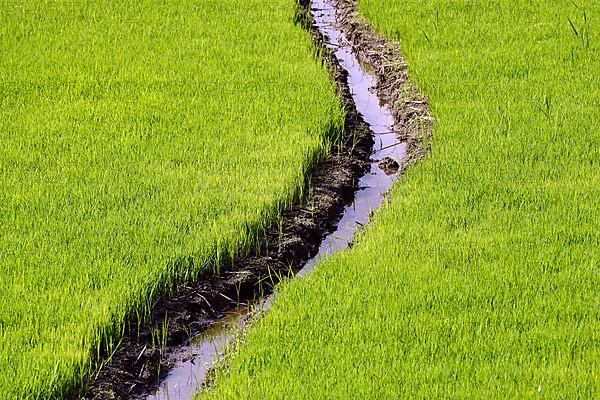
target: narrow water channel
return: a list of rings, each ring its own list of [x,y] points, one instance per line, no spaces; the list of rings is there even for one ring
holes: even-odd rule
[[[335,54],[339,63],[348,73],[348,83],[357,109],[372,131],[375,142],[370,161],[370,171],[360,178],[354,201],[346,207],[336,230],[324,238],[316,255],[298,272],[298,277],[309,273],[321,259],[348,247],[358,229],[368,223],[370,214],[382,204],[398,173],[398,167],[405,155],[406,147],[404,143],[397,144],[396,135],[392,132],[393,118],[388,106],[381,103],[375,92],[376,80],[358,61],[349,42],[336,22],[337,8],[328,0],[312,0],[311,11],[318,29],[325,36],[327,45]],[[259,303],[239,306],[228,313],[209,329],[192,340],[182,353],[186,355],[186,359],[175,365],[161,384],[153,393],[147,396],[147,400],[166,400],[191,399],[197,389],[205,379],[208,371],[218,360],[227,342],[233,338],[233,334],[244,327],[248,314],[257,309],[267,309],[274,298],[269,297]]]

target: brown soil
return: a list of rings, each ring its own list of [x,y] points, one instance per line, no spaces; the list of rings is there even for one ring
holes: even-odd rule
[[[406,142],[408,158],[404,162],[411,164],[420,160],[431,150],[432,119],[427,98],[419,92],[409,79],[408,68],[399,43],[386,40],[377,33],[373,29],[358,13],[358,0],[336,0],[338,7],[338,13],[342,29],[352,43],[353,49],[360,62],[370,65],[373,69],[378,81],[377,89],[379,97],[390,105],[395,123],[394,130],[398,135],[399,139]]]
[[[329,50],[324,47],[322,37],[312,26],[306,3],[301,5],[297,21],[310,30],[316,42],[319,56],[326,62],[337,82],[339,95],[347,111],[343,144],[332,149],[329,159],[316,166],[307,181],[311,183],[305,193],[311,193],[304,202],[283,213],[282,218],[283,223],[275,222],[268,228],[259,250],[238,260],[234,267],[218,276],[206,277],[198,282],[190,282],[168,296],[158,299],[147,322],[140,327],[135,319],[131,321],[120,345],[109,361],[104,361],[96,377],[68,395],[66,399],[123,399],[142,398],[165,377],[174,360],[172,354],[191,338],[199,334],[213,323],[228,309],[240,302],[245,302],[268,294],[281,276],[288,276],[290,272],[299,270],[308,259],[317,253],[322,237],[333,230],[344,208],[352,199],[358,178],[365,173],[372,144],[370,131],[355,109],[346,81],[346,76]],[[153,328],[162,327],[166,316],[168,327],[166,347],[153,346],[152,333]]]
[[[398,163],[393,159],[389,157],[385,157],[378,165],[385,173],[387,175],[392,175],[396,174],[399,170],[400,167]]]

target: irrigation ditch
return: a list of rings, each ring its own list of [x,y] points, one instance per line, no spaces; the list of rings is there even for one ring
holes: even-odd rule
[[[95,377],[70,394],[66,399],[167,399],[188,398],[203,383],[223,344],[233,336],[232,329],[242,330],[249,313],[267,308],[273,288],[282,278],[309,272],[319,259],[349,246],[356,230],[368,222],[371,212],[381,204],[395,179],[407,165],[423,157],[430,148],[431,121],[426,100],[409,82],[407,70],[398,46],[382,39],[358,16],[356,0],[299,0],[297,22],[311,33],[320,57],[335,77],[339,96],[346,110],[345,131],[340,145],[332,148],[329,157],[310,171],[306,190],[307,196],[301,203],[283,212],[280,220],[272,223],[266,230],[259,249],[238,259],[234,266],[220,274],[181,287],[175,293],[158,299],[147,322],[140,326],[133,320],[118,349],[104,362]],[[160,331],[162,335],[160,339],[155,334]]]

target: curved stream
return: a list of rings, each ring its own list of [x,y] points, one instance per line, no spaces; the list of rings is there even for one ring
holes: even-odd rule
[[[382,204],[398,173],[398,165],[405,156],[406,144],[398,143],[392,128],[394,121],[388,106],[381,103],[375,92],[376,79],[358,61],[349,42],[336,22],[336,7],[328,0],[312,0],[311,10],[317,27],[326,39],[326,45],[333,51],[340,64],[348,73],[348,83],[357,109],[372,131],[375,141],[370,161],[370,171],[360,178],[354,201],[346,207],[336,230],[324,238],[316,255],[298,272],[298,277],[309,273],[321,259],[333,253],[346,249],[352,240],[357,229],[368,223],[370,213]],[[248,314],[254,310],[268,308],[272,301],[272,296],[257,304],[242,305],[230,311],[206,331],[192,340],[181,353],[187,355],[186,360],[175,365],[157,389],[146,398],[150,400],[162,400],[191,399],[195,391],[204,381],[209,370],[219,358],[226,343],[233,338],[234,332],[239,331],[246,323]],[[380,167],[381,161],[394,159],[398,164],[392,162]]]

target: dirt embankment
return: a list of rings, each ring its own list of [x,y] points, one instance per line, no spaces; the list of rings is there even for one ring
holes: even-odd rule
[[[373,29],[358,13],[358,0],[333,0],[337,4],[340,26],[351,42],[355,53],[360,61],[372,67],[378,82],[377,89],[379,97],[388,103],[391,107],[395,122],[394,129],[401,141],[407,142],[407,154],[408,158],[405,163],[413,163],[423,158],[431,149],[431,140],[433,120],[431,115],[427,98],[419,92],[409,79],[407,63],[401,51],[399,43],[386,40],[377,33]]]

